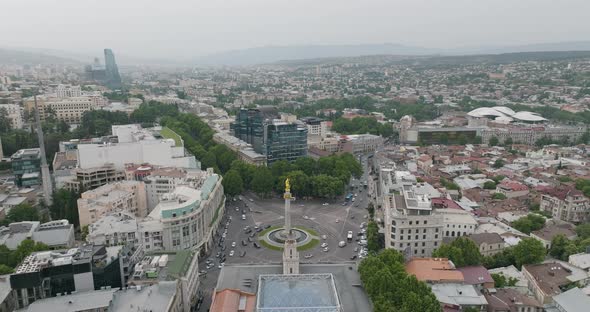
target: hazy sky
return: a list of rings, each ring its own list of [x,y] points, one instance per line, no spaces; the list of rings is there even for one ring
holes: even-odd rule
[[[398,43],[425,47],[446,48],[487,45],[508,45],[583,40],[590,40],[590,0],[325,0],[11,0],[0,0],[0,46],[47,48],[100,55],[103,47],[112,47],[115,52],[132,56],[155,57],[189,57],[220,51],[271,45]]]

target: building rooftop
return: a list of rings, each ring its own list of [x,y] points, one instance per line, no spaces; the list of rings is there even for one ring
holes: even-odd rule
[[[137,231],[137,222],[135,218],[131,214],[120,212],[116,212],[102,217],[93,223],[89,225],[88,231],[89,231],[88,235],[92,237],[93,236],[106,235],[114,233],[124,233],[133,232]]]
[[[118,289],[106,289],[104,290],[99,290],[84,292],[61,296],[47,298],[35,301],[27,307],[26,312],[34,312],[57,311],[70,312],[98,310],[108,307],[114,292]]]
[[[590,269],[590,253],[577,253],[579,254],[570,255],[567,261],[571,264],[584,270],[586,270]]]
[[[417,279],[421,281],[438,283],[443,282],[464,282],[463,274],[460,271],[456,270],[454,264],[449,260],[445,258],[415,258],[406,263],[405,269],[407,273],[416,276]]]
[[[493,244],[503,243],[504,241],[502,237],[497,233],[480,233],[478,234],[472,234],[468,236],[468,238],[475,242],[478,246],[482,244],[482,243]]]
[[[517,280],[515,287],[523,287],[527,288],[528,284],[521,271],[520,271],[513,265],[509,265],[511,266],[497,268],[488,270],[489,274],[499,274],[504,275],[507,279],[509,278],[513,278]]]
[[[555,305],[561,307],[556,311],[571,312],[587,312],[590,305],[590,297],[585,294],[581,289],[576,287],[569,290],[553,297]]]
[[[474,286],[455,283],[443,283],[439,284],[435,284],[431,285],[432,292],[433,292],[439,302],[445,304],[466,306],[483,305],[487,305],[487,302],[485,298]]]
[[[480,265],[481,266],[469,266],[456,269],[462,273],[465,281],[465,284],[474,285],[482,284],[487,283],[494,283],[494,281],[490,274],[486,268]]]
[[[541,229],[530,233],[540,238],[547,241],[551,241],[555,236],[559,235],[563,235],[568,238],[576,236],[575,228],[572,224],[566,223],[559,223],[555,224],[547,224]]]
[[[340,303],[332,274],[325,274],[271,275],[260,275],[257,302],[257,310],[260,312],[273,312],[277,311],[294,312],[336,312],[340,311]]]
[[[147,286],[139,285],[118,291],[113,296],[108,311],[118,312],[129,311],[169,311],[174,297],[176,293],[177,283],[176,281],[165,281]]]
[[[552,296],[561,293],[560,287],[573,282],[567,277],[571,275],[571,270],[567,269],[559,263],[542,263],[544,264],[524,265],[523,267],[523,271],[526,269],[531,275],[541,290],[547,295]]]
[[[524,306],[541,308],[544,306],[533,297],[524,294],[518,290],[513,288],[498,288],[485,293],[484,294],[489,306],[493,308],[493,311],[519,311],[517,310],[512,310],[511,307],[521,306],[524,305]]]
[[[343,312],[348,312],[371,311],[371,305],[367,296],[362,287],[359,274],[354,268],[354,263],[342,263],[338,264],[302,264],[300,267],[300,274],[331,274],[333,279],[340,303]],[[226,264],[223,268],[221,272],[217,283],[216,290],[231,289],[254,293],[259,290],[259,276],[264,275],[273,275],[282,274],[283,268],[281,264],[255,265],[236,265]],[[293,311],[291,310],[276,310],[279,311]],[[323,311],[321,310],[308,310],[311,311]]]
[[[232,289],[226,289],[215,292],[213,302],[209,312],[241,311],[246,312],[254,312],[256,305],[256,294]]]
[[[188,271],[193,259],[196,255],[195,251],[185,250],[179,251],[147,254],[135,265],[133,277],[130,283],[137,284],[151,283],[157,280],[160,281],[172,281],[185,276]]]
[[[32,148],[30,149],[23,149],[19,150],[11,156],[12,161],[22,159],[40,158],[40,149],[38,148]]]

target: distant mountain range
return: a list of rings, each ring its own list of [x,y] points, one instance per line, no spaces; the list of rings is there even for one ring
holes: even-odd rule
[[[403,60],[413,56],[422,59],[426,56],[442,57],[474,55],[490,55],[525,52],[578,51],[590,51],[590,41],[571,41],[573,42],[550,43],[509,46],[468,47],[452,49],[441,49],[417,47],[391,43],[379,44],[335,45],[270,46],[228,51],[182,60],[150,59],[121,55],[115,50],[117,61],[120,67],[145,64],[150,65],[187,65],[210,66],[228,65],[232,66],[241,65],[267,64],[290,60],[286,63],[300,63],[291,61],[302,60],[314,60],[319,63],[324,58],[341,58],[365,56],[403,56]],[[0,64],[90,64],[96,56],[103,60],[103,50],[97,51],[92,55],[81,53],[74,53],[50,49],[0,48]],[[472,62],[478,58],[471,58]]]

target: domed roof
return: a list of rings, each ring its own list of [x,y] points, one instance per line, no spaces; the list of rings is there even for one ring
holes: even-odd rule
[[[469,112],[468,115],[474,117],[482,117],[491,116],[502,117],[506,116],[506,114],[497,110],[493,108],[487,107],[480,107]]]
[[[548,120],[542,117],[538,114],[533,112],[525,111],[521,111],[516,113],[512,116],[515,119],[525,121],[545,121]]]

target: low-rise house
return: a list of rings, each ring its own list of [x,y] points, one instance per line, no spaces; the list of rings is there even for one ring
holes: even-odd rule
[[[525,196],[529,194],[529,190],[527,186],[516,181],[504,180],[496,186],[496,192],[504,195],[508,198],[513,198],[518,197]]]
[[[523,311],[532,312],[543,312],[543,305],[533,297],[525,294],[513,288],[501,288],[497,289],[490,289],[484,292],[484,297],[488,303],[487,312],[519,312]]]
[[[477,309],[479,311],[485,310],[488,304],[485,298],[474,286],[456,283],[442,283],[440,284],[435,284],[431,285],[432,291],[441,305],[456,307],[462,310],[469,307]]]
[[[585,294],[580,288],[575,287],[554,297],[553,302],[545,311],[548,312],[588,312],[590,305],[590,297]]]
[[[209,312],[241,311],[248,312],[254,312],[256,307],[256,293],[251,293],[245,292],[238,289],[224,289],[214,292],[212,301],[213,303]]]
[[[451,261],[445,258],[414,258],[407,263],[405,268],[407,273],[415,276],[418,280],[430,283],[464,283],[464,278],[461,272],[457,270]]]
[[[569,239],[575,239],[577,236],[575,231],[575,227],[571,224],[557,221],[558,222],[548,221],[542,229],[535,231],[531,232],[530,236],[542,242],[547,249],[551,248],[551,243],[554,238],[559,235],[563,235]]]
[[[555,261],[540,264],[524,265],[522,268],[522,272],[528,284],[528,288],[533,294],[537,300],[544,304],[548,304],[552,302],[553,297],[560,294],[574,283],[584,286],[588,283],[588,276],[587,272],[568,266],[563,262]]]
[[[528,288],[528,284],[524,277],[524,276],[521,271],[520,271],[513,265],[509,265],[511,266],[497,268],[488,270],[489,274],[496,274],[503,275],[506,279],[507,280],[512,279],[516,280],[516,284],[512,287],[524,288]]]
[[[489,288],[494,288],[494,281],[492,277],[486,268],[480,265],[478,266],[470,266],[458,268],[458,269],[463,275],[465,284],[472,285],[478,289]]]
[[[577,253],[579,254],[570,255],[568,259],[568,263],[586,271],[590,271],[590,253]]]
[[[497,253],[501,252],[505,247],[505,243],[502,237],[497,233],[481,233],[477,234],[473,234],[468,236],[468,238],[475,242],[479,249],[482,256],[492,256]]]

